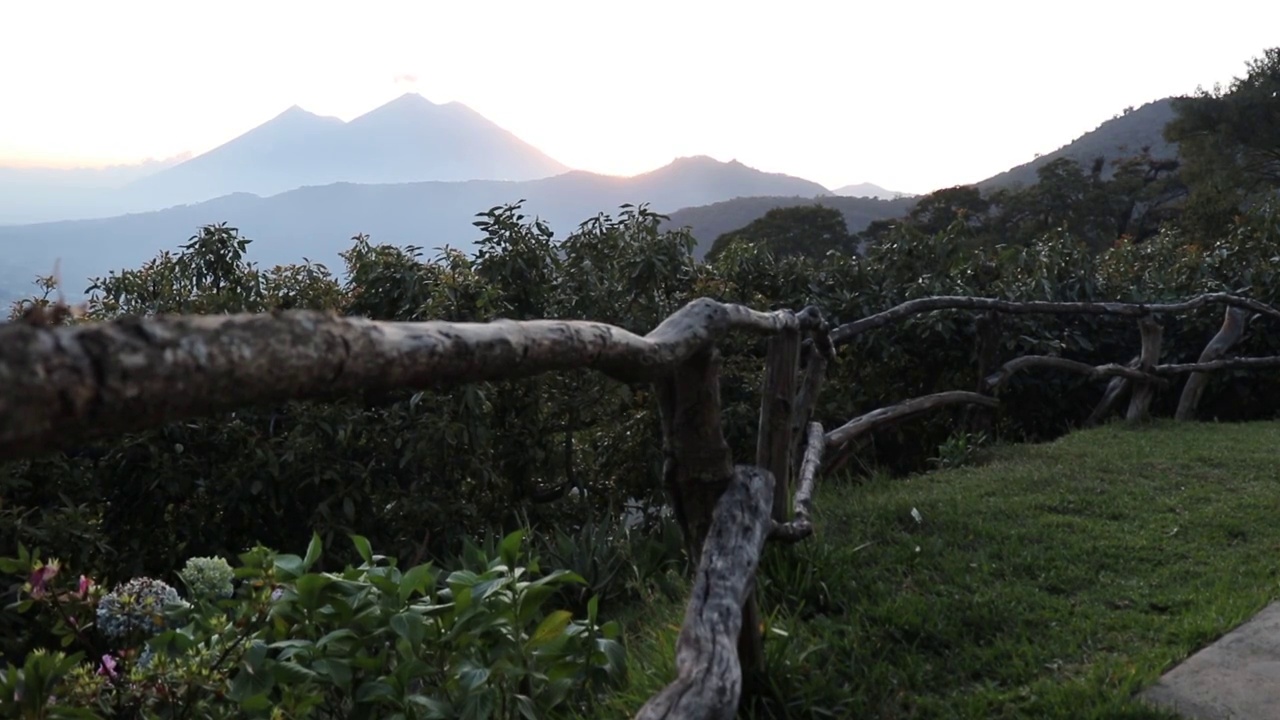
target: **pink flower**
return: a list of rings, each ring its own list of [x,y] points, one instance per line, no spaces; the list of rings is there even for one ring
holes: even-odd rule
[[[52,562],[33,571],[29,579],[30,590],[29,593],[33,599],[41,599],[47,595],[49,582],[58,574],[59,568],[57,562]]]
[[[116,670],[116,660],[109,654],[104,654],[101,659],[101,663],[97,674],[104,675],[111,679],[115,679],[119,676]]]
[[[93,586],[93,581],[89,578],[81,574],[79,581],[78,589],[75,595],[80,598],[86,598]]]

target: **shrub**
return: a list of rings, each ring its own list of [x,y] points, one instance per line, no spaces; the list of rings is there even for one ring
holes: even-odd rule
[[[594,598],[582,618],[546,606],[561,587],[584,580],[565,570],[541,574],[534,559],[520,566],[523,531],[507,535],[479,570],[459,569],[444,575],[427,563],[401,571],[391,559],[373,553],[366,538],[353,536],[353,545],[362,562],[338,572],[311,572],[322,553],[321,539],[315,535],[304,558],[257,547],[241,556],[232,580],[230,564],[218,558],[191,558],[180,573],[191,592],[185,600],[165,582],[137,577],[104,594],[85,576],[71,582],[56,561],[45,562],[22,547],[17,558],[0,559],[0,571],[28,576],[17,609],[50,626],[62,648],[40,648],[0,676],[0,708],[25,717],[254,717],[303,716],[335,718],[535,718],[590,710],[598,694],[624,678],[626,665],[616,623],[600,623]]]

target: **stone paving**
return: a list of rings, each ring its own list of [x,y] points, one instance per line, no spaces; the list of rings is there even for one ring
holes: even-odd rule
[[[1145,701],[1171,710],[1190,720],[1280,720],[1280,601],[1269,606],[1253,618],[1167,672],[1157,683],[1138,695]]]

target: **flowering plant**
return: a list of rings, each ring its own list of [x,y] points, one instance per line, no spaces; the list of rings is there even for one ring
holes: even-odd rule
[[[76,652],[38,650],[27,655],[22,666],[0,673],[0,717],[282,717],[371,718],[534,717],[552,709],[587,711],[597,692],[623,677],[625,661],[616,623],[598,624],[594,600],[583,620],[564,610],[542,610],[561,585],[586,582],[565,570],[540,575],[535,560],[518,566],[522,532],[505,537],[495,558],[473,553],[466,568],[440,575],[428,564],[401,571],[391,559],[374,554],[364,537],[352,538],[362,563],[339,572],[310,572],[322,553],[320,539],[314,536],[305,557],[275,553],[260,547],[242,555],[237,569],[216,558],[192,558],[178,574],[189,589],[185,599],[171,585],[154,578],[134,578],[105,593],[88,577],[71,578],[56,560],[44,561],[20,547],[19,558],[0,558],[0,571],[24,576],[19,607],[53,623],[62,647]]]

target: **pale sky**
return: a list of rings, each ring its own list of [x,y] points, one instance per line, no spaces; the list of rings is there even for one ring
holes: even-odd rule
[[[675,157],[704,154],[835,186],[867,180],[894,190],[918,192],[979,180],[1061,146],[1129,106],[1229,80],[1267,47],[1280,44],[1280,2],[1221,0],[1211,2],[1092,0],[811,2],[550,0],[417,2],[253,0],[0,0],[0,164],[97,165],[204,152],[294,105],[347,120],[410,90],[436,102],[461,101],[571,167],[612,174],[633,174],[661,166]]]

